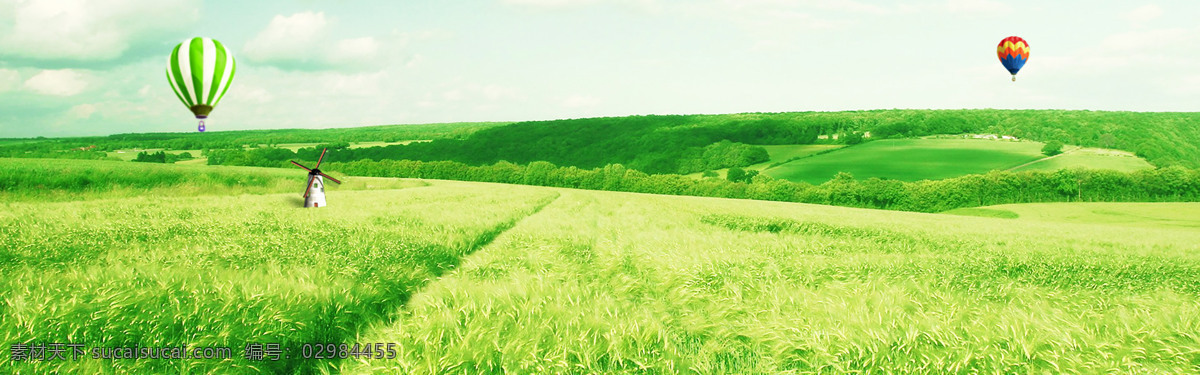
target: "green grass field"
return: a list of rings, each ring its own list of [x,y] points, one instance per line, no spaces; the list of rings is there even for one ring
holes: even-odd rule
[[[1067,149],[1065,153],[1051,158],[1047,158],[1013,170],[1020,171],[1033,170],[1052,171],[1062,169],[1078,167],[1084,167],[1096,169],[1108,169],[1127,172],[1154,167],[1150,163],[1128,152],[1114,150],[1091,148],[1081,148],[1072,146]]]
[[[1108,224],[1162,228],[1181,228],[1200,229],[1200,203],[1028,203],[1026,204],[1014,204],[952,210],[945,213],[960,215],[1015,218],[1051,222],[1098,224]]]
[[[16,363],[0,355],[0,367],[12,372],[127,373],[599,373],[1200,373],[1200,227],[1175,223],[1196,219],[1196,204],[1167,204],[1120,211],[1147,214],[1176,211],[1170,222],[1126,223],[1047,218],[1035,220],[1019,207],[999,207],[1019,214],[1020,220],[871,210],[786,203],[624,193],[465,182],[373,179],[358,190],[331,190],[327,209],[300,209],[298,183],[268,170],[149,165],[127,174],[109,167],[129,162],[34,161],[0,171],[0,181],[15,187],[22,201],[0,200],[0,342],[78,342],[93,346],[232,346],[234,358],[227,360],[93,360]],[[394,359],[302,360],[297,347],[285,361],[253,362],[241,357],[248,342],[281,343],[290,348],[308,342],[397,343]],[[257,187],[223,189],[239,195],[169,194],[170,190],[261,174]],[[47,171],[90,176],[93,185],[122,180],[136,190],[100,189],[49,179]],[[1060,213],[1094,208],[1054,207]],[[163,182],[146,188],[138,184],[156,178]]]
[[[329,210],[303,210],[298,194],[183,197],[154,196],[55,203],[8,203],[1,217],[0,271],[0,342],[81,342],[118,346],[158,346],[179,345],[233,347],[240,354],[246,342],[296,344],[352,341],[359,327],[376,320],[388,320],[421,287],[458,263],[458,259],[490,242],[493,237],[555,198],[556,192],[518,187],[483,194],[474,187],[439,186],[436,190],[423,187],[356,194],[343,191],[329,192]],[[24,363],[16,370],[41,373],[57,370],[79,373],[116,372],[147,373],[311,372],[337,364],[328,360],[301,361],[297,351],[292,359],[273,362],[250,362],[240,356],[227,360],[98,360]],[[0,367],[14,369],[6,354]]]
[[[860,179],[875,177],[909,181],[928,179],[940,179],[1004,169],[1041,158],[1040,150],[1043,144],[1034,142],[1009,142],[968,139],[889,139],[875,141],[800,160],[764,171],[772,177],[818,184],[830,179],[839,172],[847,172]]]
[[[1018,142],[970,139],[922,138],[918,139],[888,139],[875,141],[797,160],[772,168],[764,169],[763,173],[776,178],[819,184],[829,180],[839,172],[847,172],[860,179],[874,177],[907,181],[944,179],[970,174],[979,174],[994,170],[1055,170],[1069,168],[1113,169],[1121,171],[1130,171],[1152,167],[1148,162],[1127,152],[1070,146],[1067,153],[1049,159],[1041,153],[1042,142]]]
[[[287,193],[302,194],[307,177],[305,171],[273,168],[239,167],[192,165],[167,165],[151,163],[56,159],[12,159],[0,158],[0,201],[61,201],[100,198],[137,197],[149,195],[182,196]],[[418,181],[363,177],[345,179],[344,184],[327,184],[329,191],[401,188],[423,185]],[[345,177],[337,172],[330,172],[335,177]]]

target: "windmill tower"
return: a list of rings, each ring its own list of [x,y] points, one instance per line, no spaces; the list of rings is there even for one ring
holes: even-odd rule
[[[304,194],[305,200],[304,207],[322,207],[326,206],[325,193],[325,184],[324,180],[328,179],[338,184],[342,183],[336,179],[325,174],[318,169],[328,149],[323,149],[321,154],[315,167],[310,169],[294,161],[290,162],[308,171],[308,184]]]

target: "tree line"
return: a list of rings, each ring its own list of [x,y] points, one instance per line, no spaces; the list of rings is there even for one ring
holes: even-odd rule
[[[235,149],[285,143],[332,143],[429,139],[436,141],[358,149],[341,148],[329,155],[333,161],[376,160],[451,160],[473,165],[488,165],[504,160],[525,164],[538,160],[584,168],[595,168],[617,163],[648,173],[692,173],[709,161],[697,162],[696,154],[705,152],[704,148],[725,139],[752,152],[750,145],[834,143],[860,142],[859,136],[870,132],[870,139],[911,137],[938,134],[986,133],[1008,135],[1039,141],[1120,149],[1134,152],[1157,166],[1179,165],[1200,169],[1200,113],[1075,111],[1053,110],[888,110],[825,112],[754,113],[707,115],[634,116],[499,123],[401,125],[331,129],[293,129],[190,133],[117,134],[109,136],[30,140],[0,145],[0,156],[21,157],[82,157],[82,153],[66,155],[47,153],[92,146],[96,152],[133,148],[161,148],[171,150],[208,149]]]
[[[455,123],[408,125],[390,125],[344,128],[320,129],[284,129],[198,132],[160,133],[139,133],[117,134],[105,136],[55,138],[39,138],[16,140],[7,144],[0,144],[0,155],[18,157],[26,151],[49,150],[62,151],[80,148],[90,148],[96,151],[111,151],[123,149],[160,149],[173,150],[240,149],[247,146],[271,145],[291,143],[380,142],[394,142],[419,139],[464,138],[471,133],[484,128],[500,126],[508,123],[486,122],[482,123]]]
[[[727,140],[742,153],[756,153],[755,145],[833,143],[859,143],[868,132],[869,139],[902,138],[939,134],[985,133],[1014,136],[1038,141],[1120,149],[1134,152],[1157,166],[1179,165],[1194,168],[1200,167],[1200,113],[1149,113],[1040,110],[878,110],[874,111],[762,113],[716,115],[663,115],[612,117],[522,122],[483,129],[461,138],[445,138],[428,142],[368,148],[333,150],[328,156],[332,161],[387,160],[455,161],[473,165],[488,165],[504,160],[520,164],[544,160],[558,165],[595,168],[610,164],[620,164],[649,174],[684,174],[703,171],[715,164],[729,166],[746,166],[748,161],[730,162],[731,158],[703,158],[708,146]]]
[[[755,175],[746,182],[714,178],[693,179],[685,176],[664,174],[651,175],[615,163],[588,170],[572,166],[562,167],[543,161],[521,165],[505,161],[479,167],[453,161],[384,160],[380,161],[359,160],[351,162],[328,163],[325,169],[360,176],[417,178],[491,182],[614,191],[780,201],[923,212],[939,212],[959,208],[1001,204],[1046,202],[1196,201],[1200,196],[1200,170],[1177,166],[1142,170],[1128,173],[1108,170],[1067,169],[1054,172],[1031,171],[1013,172],[996,171],[980,175],[971,175],[948,179],[907,182],[874,178],[859,180],[846,173],[840,173],[832,180],[819,185],[775,179],[765,175]]]

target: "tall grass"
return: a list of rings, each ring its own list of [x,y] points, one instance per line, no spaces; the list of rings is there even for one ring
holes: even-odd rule
[[[500,373],[1200,373],[1200,230],[1150,221],[1139,227],[895,212],[774,202],[655,195],[444,181],[397,190],[329,192],[330,207],[317,210],[298,209],[296,183],[279,184],[283,194],[271,194],[271,183],[230,188],[223,192],[257,194],[176,196],[175,192],[220,181],[203,173],[235,170],[154,166],[135,174],[120,163],[87,165],[101,181],[133,181],[135,197],[55,181],[67,166],[39,160],[43,187],[21,187],[24,201],[3,203],[0,212],[0,344],[66,342],[98,346],[226,346],[235,349],[232,360],[92,360],[18,363],[0,355],[0,370],[19,373]],[[302,360],[295,346],[315,342],[398,344],[398,359]],[[250,362],[240,356],[244,344],[282,343],[294,357],[276,362]],[[165,173],[163,185],[148,184],[141,174]],[[355,178],[367,187],[409,183]]]
[[[1200,231],[1080,225],[865,210],[779,203],[565,190],[564,196],[537,215],[527,218],[459,268],[418,293],[395,322],[371,326],[358,340],[408,342],[399,359],[344,362],[341,371],[353,373],[925,373],[1196,373],[1200,365]]]
[[[58,371],[77,373],[116,372],[143,373],[279,373],[328,371],[337,361],[301,359],[300,343],[349,343],[359,328],[372,321],[386,321],[420,287],[458,264],[459,258],[489,243],[495,236],[555,198],[553,191],[519,188],[490,193],[460,186],[364,192],[329,192],[331,206],[318,210],[297,208],[293,195],[206,196],[181,198],[155,196],[73,202],[8,204],[0,219],[0,341],[6,344],[60,342],[81,343],[91,347],[134,346],[217,346],[234,348],[231,360],[94,360],[13,363],[7,354],[0,359],[0,368],[31,373]],[[248,361],[241,355],[245,343],[278,343],[291,350],[289,359],[263,362]]]
[[[15,201],[62,201],[83,199],[133,197],[158,194],[172,196],[221,195],[286,193],[302,194],[307,178],[306,172],[298,168],[291,170],[275,168],[191,166],[111,161],[45,159],[0,159],[0,202]],[[329,184],[326,189],[335,190],[383,189],[423,186],[423,182],[388,179],[356,178],[344,179],[344,185]],[[333,176],[341,176],[334,171]]]

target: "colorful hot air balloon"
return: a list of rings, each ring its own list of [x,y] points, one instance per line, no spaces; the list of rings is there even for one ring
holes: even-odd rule
[[[1022,38],[1015,36],[1011,36],[1002,40],[998,46],[998,56],[1003,65],[1012,75],[1012,80],[1015,81],[1017,72],[1021,69],[1028,59],[1030,51],[1029,44]]]
[[[200,121],[197,129],[201,132],[205,131],[204,121],[229,88],[236,65],[233,57],[220,42],[210,38],[195,37],[176,46],[170,55],[166,71],[167,78],[179,100],[185,104]]]

